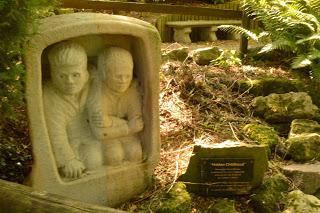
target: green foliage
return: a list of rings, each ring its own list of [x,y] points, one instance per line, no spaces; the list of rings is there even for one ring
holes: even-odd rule
[[[253,18],[258,20],[262,23],[264,32],[259,34],[251,32],[240,27],[234,26],[222,26],[221,29],[230,32],[243,34],[256,41],[265,43],[265,46],[261,49],[260,53],[269,52],[275,50],[280,50],[292,53],[296,56],[291,59],[292,63],[291,66],[295,69],[308,67],[311,71],[311,76],[315,78],[320,78],[320,6],[320,0],[273,0],[269,1],[263,0],[243,0],[243,8],[246,13]]]
[[[1,112],[0,122],[6,119],[10,119],[14,118],[14,108],[21,105],[23,102],[23,93],[25,74],[24,66],[22,64],[23,45],[30,35],[34,33],[35,29],[32,25],[37,17],[45,16],[48,7],[54,5],[56,1],[46,0],[0,0],[0,76],[0,114]]]
[[[220,56],[210,62],[213,65],[215,65],[226,68],[232,66],[237,65],[241,65],[241,60],[238,56],[237,52],[234,50],[225,50],[221,52]]]

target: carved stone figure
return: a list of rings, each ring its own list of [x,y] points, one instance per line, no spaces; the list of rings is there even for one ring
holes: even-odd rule
[[[119,165],[125,161],[130,162],[138,162],[142,160],[142,151],[141,142],[138,133],[143,130],[143,125],[141,99],[141,94],[139,91],[137,80],[133,79],[133,61],[131,53],[123,48],[115,47],[109,47],[102,51],[98,57],[98,72],[100,76],[94,80],[93,84],[92,93],[90,96],[91,101],[88,107],[90,124],[92,131],[96,138],[103,141],[104,150],[104,157],[106,165]]]
[[[44,84],[43,91],[44,112],[49,135],[57,166],[62,176],[69,178],[80,178],[86,169],[91,170],[96,168],[102,165],[102,160],[100,143],[92,135],[86,121],[85,112],[85,107],[88,90],[88,83],[89,75],[87,69],[87,56],[85,50],[79,45],[73,42],[66,41],[57,44],[49,51],[48,56],[50,67],[51,80]]]
[[[160,37],[157,30],[153,25],[134,18],[97,13],[73,13],[47,17],[39,21],[37,32],[28,42],[25,57],[27,72],[26,95],[34,159],[29,184],[36,190],[52,193],[89,203],[110,206],[117,206],[142,193],[152,183],[153,171],[159,159],[160,151],[159,120],[159,78],[160,56]]]

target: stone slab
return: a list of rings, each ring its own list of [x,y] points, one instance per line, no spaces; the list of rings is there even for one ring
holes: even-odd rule
[[[318,162],[313,163],[309,163],[299,164],[295,163],[288,165],[287,165],[282,168],[285,175],[289,177],[292,181],[294,181],[295,186],[299,188],[302,191],[307,194],[312,194],[316,193],[319,188],[320,190],[320,162],[316,161]]]
[[[206,145],[196,145],[193,151],[193,155],[190,160],[186,173],[179,177],[179,181],[184,181],[191,192],[197,193],[202,195],[217,196],[221,196],[243,194],[248,194],[251,190],[261,184],[267,165],[267,151],[265,146],[261,145],[251,145],[238,142],[226,141],[220,144]]]

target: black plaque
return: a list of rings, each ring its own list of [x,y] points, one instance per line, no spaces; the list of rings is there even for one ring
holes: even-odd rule
[[[253,159],[241,158],[200,158],[201,168],[201,179],[205,182],[248,182],[252,180],[253,176],[253,163],[254,163]]]
[[[204,195],[223,195],[244,194],[248,194],[252,187],[251,184],[253,177],[254,160],[246,158],[201,158],[200,163],[201,183],[195,183],[188,186],[194,191]]]

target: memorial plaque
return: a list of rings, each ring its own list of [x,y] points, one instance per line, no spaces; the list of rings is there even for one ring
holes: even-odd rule
[[[253,166],[254,162],[253,159],[237,158],[200,158],[201,170],[201,178],[206,182],[222,182],[226,181],[231,182],[247,182],[252,180],[253,176]]]
[[[226,141],[219,144],[205,145],[197,145],[194,147],[193,154],[191,158],[186,172],[180,176],[178,180],[182,181],[186,184],[188,191],[206,196],[223,196],[249,194],[251,190],[257,187],[261,184],[268,163],[266,146],[257,145],[251,145],[239,142]]]

